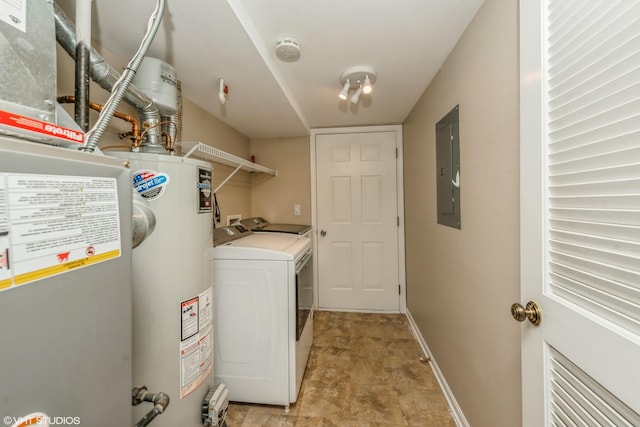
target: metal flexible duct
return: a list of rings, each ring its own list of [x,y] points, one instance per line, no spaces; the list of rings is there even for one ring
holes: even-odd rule
[[[133,85],[129,85],[122,99],[135,108],[140,116],[140,122],[148,124],[148,129],[143,146],[153,149],[145,151],[155,151],[165,153],[161,140],[161,130],[159,124],[161,120],[159,110],[149,97]],[[54,3],[54,9],[56,32],[56,40],[71,57],[76,61],[76,54],[75,50],[76,40],[74,24],[60,7]],[[101,87],[110,92],[120,77],[119,73],[106,63],[105,59],[92,47],[90,53],[91,62],[90,67],[91,78]]]

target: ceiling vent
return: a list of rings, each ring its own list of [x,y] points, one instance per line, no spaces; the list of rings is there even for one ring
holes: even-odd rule
[[[276,55],[279,59],[285,62],[293,62],[297,61],[300,57],[300,46],[298,42],[294,37],[288,36],[283,36],[277,40],[275,49]]]

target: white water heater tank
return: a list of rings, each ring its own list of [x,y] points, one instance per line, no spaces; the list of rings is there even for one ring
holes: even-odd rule
[[[199,160],[161,154],[120,152],[110,152],[109,154],[129,161],[134,189],[147,200],[156,217],[155,231],[132,252],[133,301],[133,387],[145,385],[151,393],[164,392],[170,396],[170,402],[165,412],[153,420],[154,427],[201,427],[202,401],[213,384],[213,262],[212,240],[213,219],[211,183],[212,179],[212,168],[210,164]],[[151,409],[151,404],[144,403],[134,408],[134,423]]]
[[[175,70],[170,64],[155,58],[145,56],[132,82],[138,88],[154,101],[160,112],[164,116],[170,116],[176,114],[178,107],[178,102],[177,79]]]

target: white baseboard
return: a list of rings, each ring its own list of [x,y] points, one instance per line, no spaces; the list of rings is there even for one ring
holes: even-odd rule
[[[424,353],[429,357],[430,361],[429,363],[444,394],[455,422],[458,427],[470,427],[470,426],[463,413],[446,381],[444,376],[439,368],[435,359],[431,353],[423,337],[410,313],[409,309],[406,310],[406,315],[414,334],[420,345]]]

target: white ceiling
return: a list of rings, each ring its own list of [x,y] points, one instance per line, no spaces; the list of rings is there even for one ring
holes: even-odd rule
[[[148,53],[173,65],[182,84],[184,96],[230,126],[251,138],[307,136],[311,128],[402,123],[417,101],[484,0],[400,0],[396,1],[356,0],[167,0],[167,7],[161,27]],[[96,42],[127,59],[132,56],[141,40],[156,2],[152,0],[93,0],[93,37]],[[362,96],[358,105],[338,100],[341,72],[359,64],[376,69],[377,79],[371,96]],[[301,58],[295,62],[282,62],[275,56],[275,42],[283,35],[294,36],[301,45]],[[222,106],[218,100],[218,81],[222,77],[229,87],[228,101]],[[59,5],[74,19],[74,0],[57,0]]]

